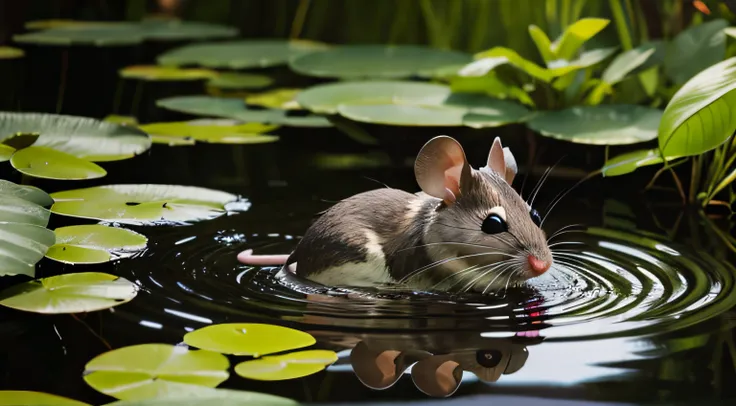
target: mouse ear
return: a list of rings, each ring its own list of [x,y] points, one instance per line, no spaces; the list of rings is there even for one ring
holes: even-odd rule
[[[503,148],[499,137],[496,137],[493,142],[491,149],[488,156],[486,167],[482,168],[484,170],[492,170],[504,178],[509,185],[511,184],[518,170],[515,159],[509,148]]]
[[[420,151],[415,162],[415,176],[418,183],[423,192],[431,196],[443,199],[447,205],[453,204],[461,192],[461,184],[471,177],[470,166],[467,161],[464,151],[459,143],[453,138],[446,136],[438,136],[427,142]]]

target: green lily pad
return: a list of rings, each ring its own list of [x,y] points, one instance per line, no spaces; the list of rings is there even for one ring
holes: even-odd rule
[[[317,85],[304,90],[297,95],[296,102],[301,106],[316,113],[329,114],[337,114],[339,105],[354,104],[374,104],[379,105],[383,104],[412,105],[438,105],[445,101],[451,94],[450,88],[444,85],[407,81],[361,81],[357,82],[341,82]]]
[[[27,282],[10,287],[0,293],[0,305],[18,310],[37,313],[50,314],[77,313],[97,311],[117,306],[129,302],[137,295],[137,286],[124,278],[104,273],[88,272],[59,275]]]
[[[499,99],[476,93],[453,93],[443,101],[443,105],[447,106],[467,109],[466,113],[463,117],[462,123],[467,126],[474,128],[481,128],[496,127],[511,123],[524,121],[531,113],[526,107],[514,102]]]
[[[182,386],[195,385],[215,387],[229,378],[229,361],[224,355],[204,350],[189,350],[184,347],[165,344],[143,344],[120,348],[102,354],[94,358],[85,365],[84,379],[88,385],[100,392],[121,400],[140,400],[177,394],[187,395],[176,391],[182,390]]]
[[[245,144],[268,143],[278,141],[278,136],[260,134],[278,128],[278,126],[258,123],[242,123],[234,120],[224,119],[204,119],[184,122],[174,122],[152,123],[140,126],[142,130],[154,136],[190,138],[199,142],[216,143]],[[171,141],[164,138],[160,140],[167,143]]]
[[[37,187],[24,185],[20,185],[4,180],[0,179],[0,196],[8,196],[8,195],[20,198],[38,205],[46,207],[53,204],[53,199],[45,192]]]
[[[241,362],[235,366],[235,373],[242,377],[255,380],[268,381],[286,380],[304,377],[314,374],[323,370],[328,366],[335,362],[338,358],[335,352],[327,350],[308,350],[283,355],[273,356],[269,356],[258,359]]]
[[[208,80],[217,77],[218,73],[214,71],[206,69],[185,69],[173,67],[165,67],[153,65],[134,65],[123,68],[119,71],[119,75],[123,78],[128,79],[133,79],[149,81],[169,81]]]
[[[291,110],[301,110],[302,108],[296,101],[296,96],[304,89],[290,88],[280,88],[262,93],[252,94],[245,97],[245,102],[250,105],[256,105],[268,108]]]
[[[527,121],[529,127],[543,135],[571,142],[593,145],[623,145],[649,141],[656,138],[659,125],[662,115],[661,110],[635,105],[602,105],[600,106],[580,106],[558,111],[547,111],[534,116]]]
[[[110,185],[57,192],[51,195],[55,202],[51,208],[52,213],[68,216],[137,225],[149,225],[161,222],[168,223],[184,223],[212,219],[225,214],[227,204],[237,201],[238,197],[232,194],[198,187],[171,185],[143,184],[123,184],[119,185]]]
[[[338,105],[338,112],[342,116],[355,121],[378,124],[404,126],[458,126],[462,125],[467,110],[462,108],[455,108],[442,105],[417,105],[354,103]]]
[[[150,148],[151,141],[149,136],[135,127],[120,125],[88,118],[64,115],[29,113],[0,112],[0,142],[18,133],[40,133],[39,139],[32,146],[37,147],[46,147],[70,154],[82,159],[95,162],[113,161],[131,158],[144,152]]]
[[[15,196],[11,194],[0,194],[0,221],[22,223],[27,224],[31,224],[44,227],[49,223],[50,211],[32,201],[28,200],[24,197]]]
[[[127,229],[94,224],[96,225],[82,225],[62,227],[55,230],[56,242],[46,253],[46,257],[61,262],[71,264],[89,264],[102,263],[131,256],[145,248],[148,240],[145,236]]]
[[[167,385],[169,394],[165,395],[157,394],[157,398],[137,400],[122,400],[106,404],[105,406],[198,406],[207,405],[230,406],[250,406],[254,405],[271,406],[295,406],[299,403],[291,399],[269,394],[245,391],[240,391],[224,389],[218,389],[197,385],[178,384],[171,382]]]
[[[0,46],[0,60],[5,59],[13,59],[22,58],[26,53],[21,49],[5,46]]]
[[[73,155],[50,148],[44,147],[29,147],[20,150],[14,153],[11,158],[11,165],[17,170],[23,174],[38,178],[62,180],[73,180],[94,179],[106,176],[107,172],[95,163],[79,158]]]
[[[444,67],[469,63],[472,59],[471,55],[461,52],[435,49],[428,47],[408,45],[387,46],[381,45],[352,45],[335,47],[325,51],[303,55],[290,60],[289,65],[292,70],[303,75],[319,77],[347,79],[372,78],[405,78],[413,76],[422,76],[429,77]]]
[[[226,38],[238,36],[238,31],[236,28],[222,25],[190,21],[148,19],[138,23],[145,39],[159,41],[202,40],[209,40],[217,38]]]
[[[47,406],[51,405],[58,406],[90,406],[89,404],[64,397],[47,393],[31,391],[20,391],[4,390],[0,392],[0,406],[16,406],[20,405],[29,406]]]
[[[208,81],[207,85],[220,89],[258,89],[267,87],[273,84],[274,79],[265,75],[246,73],[235,73],[228,72],[224,73],[221,73]]]
[[[109,115],[104,118],[103,121],[118,124],[123,125],[138,126],[138,118],[131,116],[113,115]]]
[[[207,326],[188,333],[184,337],[184,342],[190,346],[226,354],[241,355],[248,355],[258,357],[264,355],[311,346],[317,341],[310,334],[297,330],[281,326],[255,323],[227,323]]]
[[[600,173],[605,177],[609,177],[618,176],[630,173],[641,167],[659,164],[665,162],[660,153],[659,149],[649,149],[647,150],[638,150],[623,154],[610,159],[606,162]],[[667,157],[668,162],[679,157]]]
[[[16,151],[16,149],[8,146],[6,145],[0,144],[0,162],[4,162],[9,160]]]
[[[328,46],[319,42],[305,41],[290,41],[282,40],[262,39],[208,43],[201,43],[183,46],[164,53],[157,58],[157,63],[161,65],[170,66],[197,65],[212,68],[242,69],[253,68],[263,68],[277,66],[286,64],[290,58],[307,53],[324,50]]]
[[[287,110],[279,109],[256,109],[248,108],[243,99],[206,96],[180,96],[157,100],[157,106],[170,110],[194,115],[214,117],[229,118],[246,122],[268,123],[286,126],[303,127],[329,127],[333,125],[324,117],[317,115],[290,115]]]

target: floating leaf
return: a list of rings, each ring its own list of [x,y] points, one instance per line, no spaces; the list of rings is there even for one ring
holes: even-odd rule
[[[266,143],[278,141],[279,137],[271,135],[260,134],[277,128],[279,126],[257,123],[241,123],[237,121],[224,119],[218,120],[204,119],[185,122],[150,123],[139,127],[151,135],[170,137],[186,137],[200,142],[217,143],[245,144]]]
[[[296,97],[303,89],[283,88],[279,88],[267,92],[249,95],[245,98],[245,102],[250,105],[256,105],[268,108],[292,110],[299,110],[303,108],[296,102]]]
[[[44,226],[11,222],[0,221],[0,276],[9,275],[26,275],[34,277],[35,273],[35,264],[43,258],[50,246],[54,244],[55,238],[53,232]],[[2,209],[2,202],[0,202],[0,209]]]
[[[269,356],[253,360],[241,362],[235,366],[235,371],[239,376],[250,379],[265,381],[285,380],[299,378],[311,375],[321,371],[338,359],[336,352],[325,350],[308,350],[283,355],[273,356]]]
[[[4,180],[0,179],[0,196],[14,196],[45,207],[53,204],[53,199],[45,192],[37,187],[25,185],[20,185]]]
[[[196,141],[190,137],[184,137],[165,135],[158,135],[152,134],[151,136],[153,144],[161,144],[171,146],[188,146],[195,145]]]
[[[56,242],[46,253],[46,257],[61,262],[72,264],[89,264],[102,263],[129,256],[145,248],[147,243],[147,237],[127,229],[94,224],[96,225],[82,225],[62,227],[55,230]]]
[[[661,110],[635,105],[603,105],[601,106],[580,106],[558,111],[549,111],[538,114],[527,121],[529,127],[545,136],[577,143],[596,145],[623,145],[649,141],[657,137],[657,132],[662,115]]]
[[[228,193],[197,187],[170,185],[142,184],[124,184],[120,185],[109,185],[58,192],[51,195],[55,202],[51,208],[53,213],[75,217],[138,225],[148,225],[159,222],[173,222],[177,223],[212,219],[225,213],[225,204],[237,201],[237,196]]]
[[[271,67],[286,64],[290,58],[307,53],[327,49],[326,45],[318,42],[304,41],[293,41],[265,39],[261,40],[250,40],[209,43],[201,43],[183,46],[164,53],[157,58],[157,64],[171,66],[196,65],[212,68],[219,68],[238,69]]]
[[[314,344],[316,340],[310,334],[297,330],[281,326],[256,323],[228,323],[207,326],[188,333],[184,337],[184,342],[190,346],[226,354],[259,356],[306,347]]]
[[[150,81],[177,81],[198,80],[211,79],[217,77],[218,73],[214,71],[205,69],[185,69],[173,67],[167,67],[152,65],[135,65],[124,68],[119,71],[119,75],[123,78],[130,79],[136,79]]]
[[[86,364],[84,378],[88,385],[100,392],[119,399],[128,400],[137,400],[153,398],[158,396],[187,395],[180,392],[184,384],[215,387],[228,378],[229,361],[224,355],[204,350],[189,350],[184,347],[165,344],[144,344],[120,348],[97,356]]]
[[[728,22],[722,18],[689,27],[680,33],[668,44],[664,64],[665,74],[677,84],[683,84],[702,70],[721,61],[725,57],[726,44],[724,28],[728,26]]]
[[[208,86],[210,86],[221,89],[259,89],[273,85],[274,79],[265,75],[245,73],[235,73],[227,72],[225,73],[221,73],[207,82]]]
[[[137,286],[124,278],[103,273],[88,272],[59,275],[35,280],[12,286],[0,293],[0,305],[19,310],[30,312],[48,314],[77,313],[96,311],[106,309],[126,303],[133,299],[137,293]]]
[[[56,406],[90,406],[89,404],[64,397],[47,393],[31,391],[22,391],[2,390],[0,393],[0,406],[17,406],[21,405],[26,406],[47,406],[51,405]]]
[[[0,162],[4,162],[10,160],[10,159],[15,152],[15,148],[10,147],[3,144],[0,144]]]
[[[44,227],[49,223],[50,211],[24,197],[20,197],[12,194],[6,194],[4,193],[0,195],[0,221],[30,224]]]
[[[198,41],[222,38],[234,37],[238,35],[238,31],[236,28],[222,25],[190,21],[153,19],[149,19],[138,22],[139,29],[146,40],[167,41],[198,40]]]
[[[47,19],[43,20],[37,20],[26,22],[23,26],[29,30],[42,30],[54,28],[76,26],[113,25],[117,24],[116,22],[104,21],[90,21],[66,19]]]
[[[602,75],[602,80],[611,85],[618,83],[625,78],[628,74],[644,64],[656,51],[656,45],[649,43],[622,53],[617,56],[608,66],[604,71]]]
[[[451,107],[458,107],[468,109],[462,120],[464,125],[474,128],[480,128],[495,127],[511,123],[524,121],[530,114],[529,110],[523,106],[513,102],[501,100],[480,94],[460,93],[453,93],[448,98],[443,101],[443,105]]]
[[[640,150],[634,151],[617,156],[608,160],[601,170],[602,176],[607,177],[619,176],[630,173],[641,167],[659,164],[664,162],[658,149],[650,149],[646,150]],[[668,161],[675,159],[680,157],[668,157]]]
[[[85,160],[99,162],[126,159],[142,153],[150,148],[151,141],[149,136],[135,127],[125,126],[83,117],[51,114],[0,112],[0,142],[16,133],[40,133],[39,139],[32,146],[37,147],[46,147],[70,154]]]
[[[351,45],[335,47],[325,51],[307,54],[291,59],[289,63],[290,68],[298,73],[309,76],[346,79],[367,78],[407,78],[413,76],[432,76],[436,70],[447,66],[467,64],[472,61],[471,55],[455,51],[440,50],[422,46],[404,45]]]
[[[39,178],[62,180],[73,180],[94,179],[106,176],[107,172],[102,168],[96,164],[76,157],[76,156],[50,148],[44,147],[29,147],[15,152],[11,158],[11,166],[23,174]]]
[[[107,115],[102,121],[123,125],[127,125],[134,126],[138,125],[138,118],[131,116],[111,115]]]
[[[694,156],[712,150],[727,140],[736,131],[736,117],[733,113],[733,107],[736,103],[736,57],[732,57],[710,67],[699,73],[682,86],[674,95],[665,109],[659,129],[659,146],[663,154],[670,156]]]
[[[253,392],[211,388],[198,385],[178,384],[171,382],[167,384],[167,395],[156,394],[156,398],[137,400],[122,400],[107,404],[104,406],[198,406],[207,405],[230,406],[295,406],[299,403],[291,399],[269,394]]]
[[[584,43],[604,29],[610,22],[610,20],[597,18],[584,18],[575,22],[566,28],[562,35],[552,45],[552,50],[558,58],[569,60],[573,58],[579,49]]]
[[[206,96],[181,96],[157,100],[157,106],[170,110],[194,115],[216,117],[229,118],[245,122],[268,123],[287,126],[304,127],[329,127],[333,125],[324,117],[317,115],[291,115],[287,110],[279,109],[251,109],[247,107],[243,99]]]
[[[463,120],[467,110],[463,108],[455,108],[442,105],[417,105],[353,103],[340,105],[337,110],[342,116],[355,121],[378,124],[404,126],[459,126],[463,124]]]
[[[16,133],[4,139],[2,142],[3,145],[8,146],[16,150],[26,148],[34,144],[39,138],[40,134],[36,133]]]
[[[22,58],[26,53],[21,49],[5,46],[0,46],[0,60],[7,59],[13,59]]]

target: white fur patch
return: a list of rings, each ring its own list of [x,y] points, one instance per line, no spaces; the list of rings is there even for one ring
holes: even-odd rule
[[[358,286],[369,286],[380,283],[386,283],[395,281],[390,276],[387,268],[383,252],[380,238],[377,234],[370,230],[365,230],[365,234],[367,241],[365,246],[367,253],[367,260],[364,262],[356,262],[346,263],[339,266],[331,267],[309,277],[310,280],[329,286],[341,285]]]

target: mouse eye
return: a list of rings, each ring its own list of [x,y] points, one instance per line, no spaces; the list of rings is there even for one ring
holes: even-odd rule
[[[541,217],[537,210],[535,209],[531,209],[530,214],[532,221],[539,227],[541,224]]]
[[[508,227],[506,223],[498,214],[492,213],[483,221],[481,229],[484,233],[489,234],[495,234],[508,231]]]

